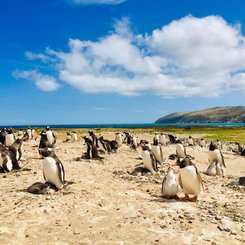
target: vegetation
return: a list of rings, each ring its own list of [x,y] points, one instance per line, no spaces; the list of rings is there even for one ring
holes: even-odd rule
[[[161,132],[173,134],[194,135],[199,135],[205,139],[214,140],[219,139],[223,141],[230,142],[236,142],[245,143],[245,127],[204,127],[198,126],[188,127],[182,128],[184,127],[175,127],[170,126],[166,127],[160,127],[126,128],[100,128],[102,129],[96,128],[92,129],[86,128],[81,128],[75,129],[69,128],[56,128],[58,129],[53,128],[52,130],[57,131],[63,133],[74,131],[80,134],[87,134],[89,130],[93,130],[97,134],[101,133],[112,132],[127,131],[133,133],[148,133]]]

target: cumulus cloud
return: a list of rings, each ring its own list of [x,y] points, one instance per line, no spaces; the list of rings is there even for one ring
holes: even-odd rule
[[[178,20],[175,20],[159,29],[153,30],[152,33],[136,34],[131,30],[129,20],[125,18],[115,24],[114,29],[106,36],[102,37],[96,41],[87,41],[75,39],[69,39],[69,52],[64,52],[47,49],[45,55],[56,64],[59,79],[83,92],[90,93],[116,93],[124,95],[130,95],[153,94],[167,98],[197,96],[206,96],[213,97],[232,90],[245,90],[245,73],[241,72],[245,70],[245,40],[238,25],[231,25],[219,16],[208,16],[204,18],[196,18],[192,16],[187,16]]]
[[[86,5],[95,4],[102,5],[100,4],[114,5],[122,3],[128,0],[65,0],[67,1],[74,4],[82,4]]]
[[[48,75],[44,75],[35,70],[27,71],[18,71],[18,70],[14,72],[13,75],[16,78],[20,78],[28,80],[34,82],[37,87],[38,88],[43,91],[48,92],[57,90],[59,87],[59,85],[54,77]]]

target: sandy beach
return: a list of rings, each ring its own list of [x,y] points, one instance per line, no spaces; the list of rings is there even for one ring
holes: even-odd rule
[[[206,191],[201,193],[197,203],[185,202],[173,199],[165,199],[161,197],[161,185],[168,166],[176,161],[167,159],[169,155],[175,153],[175,145],[162,147],[166,159],[165,166],[160,170],[161,180],[151,174],[138,177],[128,174],[143,161],[139,159],[140,148],[135,151],[125,144],[116,153],[103,155],[104,160],[76,160],[87,150],[83,140],[79,134],[79,141],[74,143],[64,143],[65,133],[57,133],[58,139],[56,147],[56,154],[64,165],[66,175],[65,180],[75,182],[62,190],[53,194],[37,195],[27,193],[26,188],[36,182],[44,182],[42,170],[42,160],[38,153],[38,140],[31,140],[24,143],[24,156],[25,160],[20,163],[21,167],[30,171],[13,172],[0,174],[1,193],[0,198],[0,244],[54,244],[58,245],[73,244],[99,244],[120,245],[143,244],[174,244],[178,245],[187,244],[245,244],[245,215],[244,211],[245,195],[244,186],[231,186],[227,184],[245,174],[245,158],[231,152],[223,151],[227,168],[225,178],[208,176],[203,173],[208,167],[208,149],[197,146],[193,147],[187,147],[187,153],[194,157],[194,162],[201,173]],[[137,135],[138,139],[147,139],[152,142],[153,134],[141,134]],[[105,139],[114,139],[114,132],[102,134]],[[179,192],[179,196],[184,196],[183,192]]]

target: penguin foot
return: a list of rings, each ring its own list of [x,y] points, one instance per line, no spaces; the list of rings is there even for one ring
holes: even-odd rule
[[[197,196],[193,196],[195,197],[189,198],[189,201],[193,202],[197,202],[198,197]]]
[[[190,196],[189,198],[188,194],[185,194],[185,197],[180,198],[181,201],[186,201],[190,200]]]

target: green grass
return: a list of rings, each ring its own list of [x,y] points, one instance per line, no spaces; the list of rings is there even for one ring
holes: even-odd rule
[[[193,135],[198,134],[202,135],[202,137],[206,139],[213,140],[219,139],[223,141],[230,142],[236,142],[245,143],[245,127],[202,127],[197,126],[189,128],[173,127],[154,127],[148,128],[150,127],[144,128],[115,128],[87,129],[83,128],[77,129],[71,129],[61,128],[57,129],[53,128],[52,130],[64,133],[73,131],[73,130],[80,134],[87,134],[89,130],[93,130],[96,134],[108,132],[127,131],[133,133],[147,133],[162,132],[174,134],[178,134]],[[38,129],[39,132],[42,129]]]

